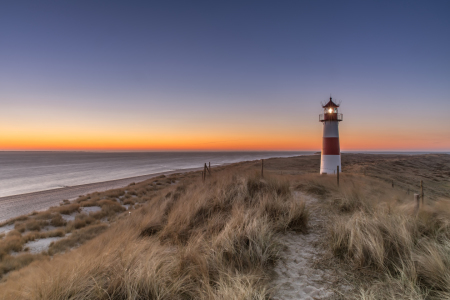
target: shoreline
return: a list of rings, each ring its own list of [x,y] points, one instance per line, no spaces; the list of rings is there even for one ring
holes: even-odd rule
[[[201,166],[196,168],[178,169],[171,171],[161,172],[99,182],[72,186],[8,196],[0,197],[0,224],[6,221],[16,217],[29,214],[35,211],[41,211],[49,208],[52,206],[59,206],[60,202],[65,199],[70,200],[75,200],[78,196],[98,192],[102,192],[113,189],[122,188],[133,182],[138,182],[153,178],[162,175],[168,175],[176,173],[186,173],[194,171],[199,171],[203,169]],[[403,154],[387,154],[351,153],[341,153],[345,156],[358,157],[362,158],[368,156],[375,156],[379,158],[389,158],[391,159],[404,156],[409,157],[411,155]],[[317,157],[317,154],[310,154],[308,155],[297,155],[289,157],[274,157],[269,159],[285,159],[313,157]],[[214,165],[214,167],[224,166],[246,162],[251,162],[255,160],[245,160],[239,162]],[[416,154],[412,156],[419,156],[450,155],[446,153],[434,153],[430,154]],[[348,170],[348,166],[355,163],[360,164],[360,162],[353,162],[347,161],[349,164],[346,169]],[[364,162],[365,167],[369,166]]]
[[[169,175],[177,173],[186,173],[203,169],[204,168],[190,168],[186,169],[179,169],[171,171],[161,172],[125,178],[106,181],[72,186],[53,189],[15,195],[0,197],[0,223],[22,215],[26,215],[35,211],[45,210],[53,206],[59,206],[59,203],[65,199],[70,200],[75,200],[78,196],[96,192],[101,192],[118,188],[122,188],[133,182],[139,182],[163,175]]]

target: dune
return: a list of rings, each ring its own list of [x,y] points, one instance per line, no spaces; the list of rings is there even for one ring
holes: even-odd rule
[[[1,271],[0,296],[6,299],[98,299],[314,299],[344,298],[349,299],[442,299],[449,296],[450,260],[450,206],[449,202],[450,156],[438,154],[420,155],[388,155],[342,154],[343,171],[338,187],[335,175],[318,175],[320,157],[316,155],[287,158],[268,159],[264,161],[264,177],[260,177],[261,161],[251,161],[213,168],[203,183],[200,171],[156,177],[121,188],[87,194],[44,211],[6,221],[0,228],[8,228],[9,232],[0,234]],[[35,254],[24,251],[24,244],[53,237],[58,238],[41,253]],[[417,210],[412,193],[419,191],[420,180],[424,185],[425,201]],[[53,230],[43,231],[51,225]]]

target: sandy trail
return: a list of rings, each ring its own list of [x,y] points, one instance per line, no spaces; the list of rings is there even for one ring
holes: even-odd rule
[[[333,298],[334,293],[332,289],[333,282],[336,282],[336,277],[332,270],[323,269],[319,269],[314,266],[315,261],[324,255],[325,250],[320,246],[319,242],[321,237],[325,232],[323,225],[325,218],[323,213],[317,205],[317,199],[295,191],[294,197],[305,200],[310,213],[310,218],[308,224],[308,231],[304,233],[288,232],[280,236],[281,243],[286,246],[281,255],[282,259],[277,264],[274,269],[275,275],[271,285],[275,290],[273,298],[277,300],[292,299],[328,299]]]

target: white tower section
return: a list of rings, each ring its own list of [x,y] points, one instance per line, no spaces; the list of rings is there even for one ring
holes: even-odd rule
[[[338,166],[341,173],[341,159],[339,137],[339,131],[338,127],[339,123],[343,118],[342,114],[338,114],[338,109],[339,105],[335,104],[330,96],[330,101],[325,105],[323,106],[324,110],[324,114],[320,115],[319,119],[323,124],[323,142],[321,155],[321,159],[320,174],[335,174]]]

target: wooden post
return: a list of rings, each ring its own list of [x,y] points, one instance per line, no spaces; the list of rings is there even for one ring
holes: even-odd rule
[[[263,171],[264,167],[264,161],[262,158],[261,163],[261,176],[263,179],[264,175]]]
[[[204,179],[206,179],[206,176],[207,166],[205,162],[204,167],[204,172],[203,170],[204,174]]]
[[[394,188],[394,181],[392,179],[392,188]]]
[[[414,193],[414,199],[416,203],[415,212],[417,214],[420,208],[420,195],[416,193]]]
[[[208,171],[211,176],[211,172],[210,169],[211,171],[210,161],[208,164]]]
[[[336,172],[337,176],[337,184],[339,187],[339,166],[337,166],[337,174]]]
[[[421,188],[420,197],[422,205],[424,204],[424,199],[423,184],[423,180],[421,180],[420,183],[420,190]]]

